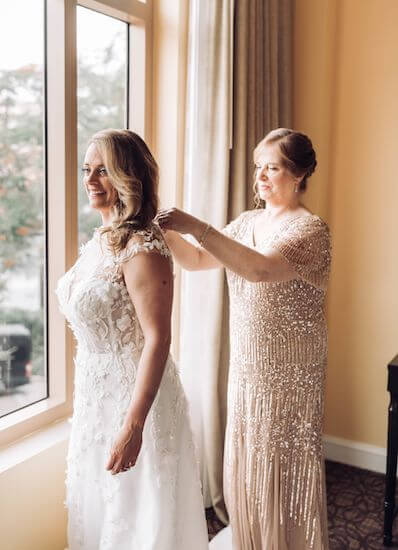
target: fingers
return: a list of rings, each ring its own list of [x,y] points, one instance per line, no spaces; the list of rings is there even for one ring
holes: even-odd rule
[[[123,471],[124,471],[124,467],[122,464],[122,460],[118,460],[120,461],[117,461],[112,470],[112,475],[118,474],[119,473]]]
[[[119,461],[112,470],[112,475],[125,472],[129,470],[133,467],[135,466],[136,461],[134,460],[135,461],[130,461],[124,464],[123,463],[122,461]]]
[[[165,228],[167,228],[167,226],[170,222],[170,218],[168,213],[166,212],[168,211],[162,211],[157,215],[156,220],[162,229]]]
[[[111,471],[112,475],[127,471],[135,465],[142,443],[142,435],[140,431],[134,434],[133,432],[128,431],[128,433],[123,429],[116,440],[110,451],[110,457],[106,466],[106,469]]]
[[[113,453],[111,453],[110,457],[106,465],[106,470],[112,470],[114,466],[116,459],[116,455]]]
[[[113,475],[119,473],[122,469],[122,463],[121,459],[117,459],[116,455],[111,455],[111,457],[108,462],[106,466],[106,470],[110,470]]]
[[[106,470],[111,470],[112,475],[119,474],[117,473],[125,472],[135,466],[137,458],[131,459],[127,461],[122,455],[119,459],[117,457],[113,452],[106,466]]]
[[[121,468],[121,471],[124,472],[128,471],[130,469],[135,466],[136,461],[134,460],[129,462]]]
[[[173,217],[178,211],[178,209],[174,208],[169,209],[160,210],[156,216],[156,220],[160,227],[165,229],[170,228],[170,224],[171,226],[173,222]]]
[[[115,450],[112,450],[110,456],[110,457],[106,465],[106,470],[111,470],[111,473],[114,474],[118,473],[121,469],[123,455]]]
[[[178,209],[174,207],[167,209],[160,209],[158,212],[157,216],[161,215],[171,215],[174,213],[178,212]]]

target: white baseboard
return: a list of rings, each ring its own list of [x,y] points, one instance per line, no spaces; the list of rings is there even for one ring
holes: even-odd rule
[[[335,437],[326,435],[323,437],[325,458],[334,461],[364,469],[370,470],[376,472],[385,473],[386,469],[386,449],[381,447]]]

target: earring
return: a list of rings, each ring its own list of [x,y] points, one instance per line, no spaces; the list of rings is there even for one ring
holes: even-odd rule
[[[296,183],[295,186],[294,192],[297,193],[298,191],[298,183]]]

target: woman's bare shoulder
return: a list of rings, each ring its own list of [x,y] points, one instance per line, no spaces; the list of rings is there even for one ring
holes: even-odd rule
[[[141,252],[155,252],[170,259],[171,259],[171,254],[163,236],[162,232],[157,224],[153,223],[146,228],[138,230],[133,230],[128,240],[124,249],[117,254],[117,261],[120,263],[126,262],[134,256]]]

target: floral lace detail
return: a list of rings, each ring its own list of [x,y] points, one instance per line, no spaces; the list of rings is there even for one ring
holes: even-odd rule
[[[171,260],[171,255],[159,228],[154,223],[148,231],[136,231],[125,249],[118,254],[113,254],[99,230],[95,231],[93,239],[81,247],[81,253],[74,267],[60,279],[57,289],[61,310],[67,318],[78,342],[88,349],[96,352],[100,351],[104,353],[118,351],[124,346],[141,350],[143,343],[143,335],[136,318],[134,308],[125,285],[121,264],[131,259],[140,252],[157,252]]]
[[[147,252],[156,251],[171,260],[171,253],[165,242],[161,231],[157,225],[153,224],[149,230],[144,230],[135,232],[133,237],[132,237],[127,245],[115,258],[115,263],[120,264],[127,261],[140,252]]]
[[[166,402],[159,393],[156,397],[153,406],[150,425],[150,428],[154,443],[160,458],[159,464],[161,467],[158,471],[158,483],[161,484],[161,477],[173,475],[171,471],[167,472],[168,466],[168,459],[174,460],[175,458],[173,450],[178,426],[183,416],[187,414],[187,406],[186,401],[181,384],[179,374],[173,362],[167,362],[164,375],[164,383],[180,390],[176,392],[169,392],[169,397]],[[170,414],[172,420],[165,431],[162,420],[166,414]]]
[[[56,290],[62,311],[68,320],[77,341],[77,352],[75,360],[74,410],[67,462],[67,493],[66,504],[69,512],[68,535],[68,550],[101,550],[141,548],[147,550],[181,550],[190,546],[192,540],[199,540],[195,550],[207,548],[205,521],[198,513],[202,511],[202,500],[193,449],[192,437],[188,428],[187,405],[177,369],[170,357],[167,361],[160,387],[145,424],[142,449],[135,468],[113,477],[105,468],[114,440],[122,426],[126,412],[131,401],[144,342],[144,336],[123,277],[122,265],[139,253],[159,253],[169,259],[172,268],[171,256],[160,230],[154,223],[149,230],[135,232],[124,250],[115,255],[106,244],[106,237],[97,230],[91,240],[82,247],[77,262],[60,280]],[[184,486],[196,488],[189,493],[196,496],[190,503],[182,503],[180,496]],[[192,506],[192,511],[186,510],[195,520],[191,530],[187,531],[183,511]],[[154,515],[153,519],[146,516],[148,508]]]

